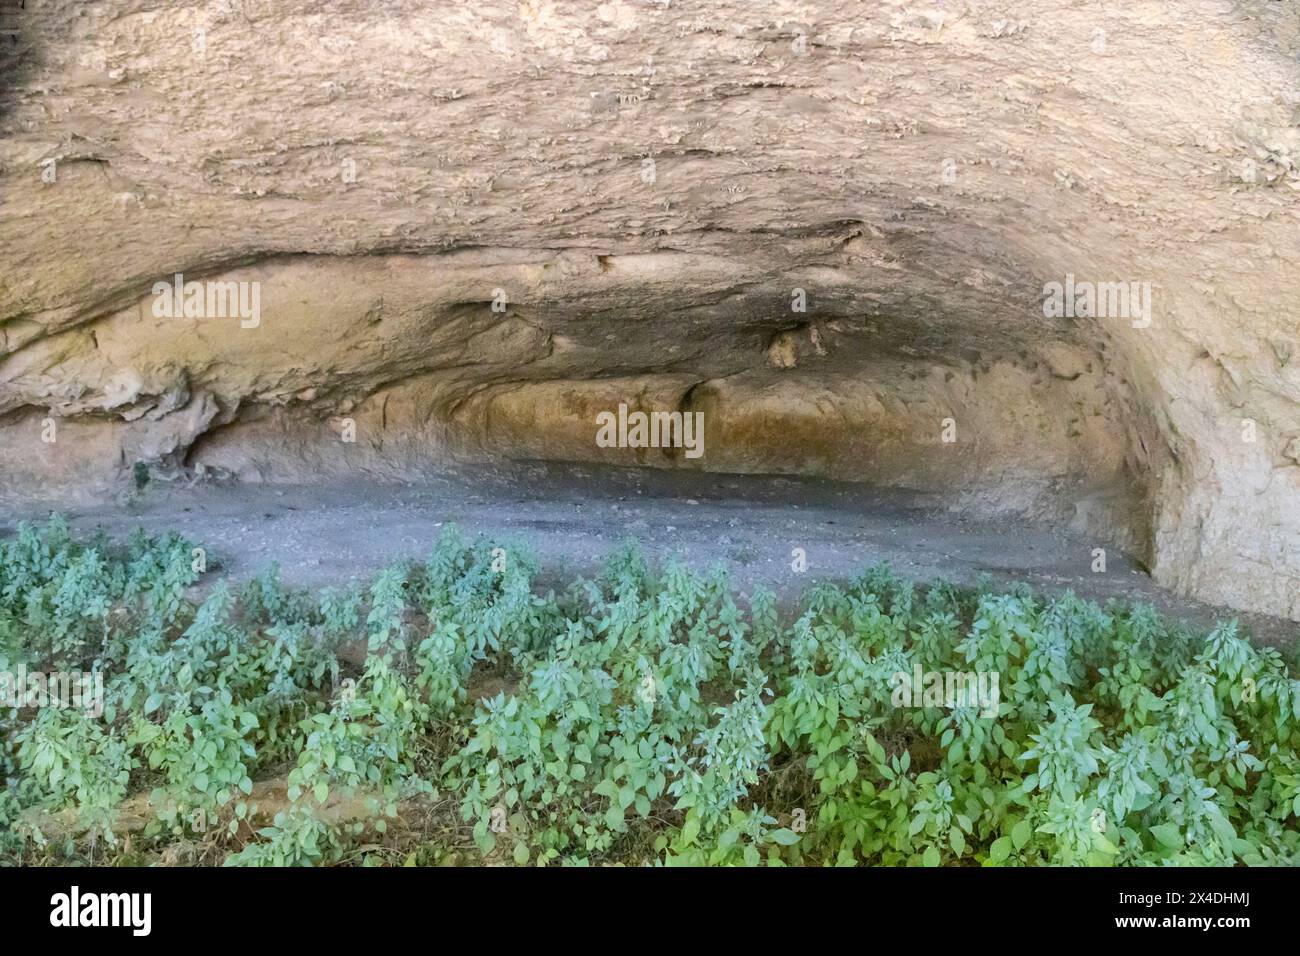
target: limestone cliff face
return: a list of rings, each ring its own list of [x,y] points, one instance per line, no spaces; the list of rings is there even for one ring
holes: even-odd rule
[[[0,483],[8,496],[98,494],[124,485],[137,461],[161,476],[230,473],[244,480],[306,479],[343,471],[408,476],[448,455],[553,457],[715,470],[816,473],[931,491],[958,506],[1053,517],[1145,554],[1158,580],[1206,600],[1300,618],[1300,17],[1294,4],[1255,0],[848,2],[441,0],[36,0],[21,18],[22,42],[4,50],[0,123]],[[596,447],[594,416],[618,406],[704,412],[706,454]],[[167,317],[154,288],[176,276],[258,295],[256,321],[233,310]],[[1101,291],[1099,309],[1044,309],[1048,284]]]

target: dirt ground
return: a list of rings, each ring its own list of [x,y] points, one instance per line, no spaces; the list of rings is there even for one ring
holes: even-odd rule
[[[1101,602],[1113,597],[1150,602],[1167,613],[1202,626],[1234,616],[1262,643],[1286,645],[1300,636],[1300,624],[1211,607],[1175,595],[1157,586],[1135,561],[1108,547],[1105,573],[1092,572],[1093,549],[1101,544],[1057,529],[1014,520],[982,521],[947,510],[931,499],[903,492],[875,493],[858,485],[797,478],[717,475],[526,462],[509,466],[460,466],[413,484],[348,483],[310,486],[151,483],[129,502],[64,509],[73,528],[87,533],[101,527],[112,537],[123,538],[139,525],[151,532],[175,529],[207,548],[211,561],[235,579],[246,579],[278,561],[284,581],[313,586],[364,578],[398,558],[423,558],[448,522],[457,523],[468,537],[478,534],[528,545],[542,559],[545,583],[558,583],[565,575],[588,572],[621,543],[634,539],[650,559],[679,557],[694,567],[725,566],[742,592],[761,581],[790,605],[813,580],[849,578],[876,562],[889,561],[898,572],[924,583],[939,577],[970,585],[983,573],[1000,582],[1023,580],[1044,594],[1070,590]],[[0,505],[0,535],[13,534],[18,520],[43,517],[47,507]],[[794,571],[794,549],[804,549],[806,572]]]

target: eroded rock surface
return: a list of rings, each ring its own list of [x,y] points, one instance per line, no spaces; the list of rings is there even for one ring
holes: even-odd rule
[[[1300,18],[1294,5],[1255,0],[1167,2],[690,2],[351,2],[347,0],[46,0],[25,14],[22,43],[4,52],[6,84],[0,103],[0,479],[8,498],[116,494],[143,463],[156,477],[232,475],[244,481],[413,475],[451,457],[563,458],[672,468],[817,474],[943,494],[957,508],[1049,518],[1139,554],[1160,582],[1207,601],[1300,618]],[[706,452],[597,447],[595,415],[618,407],[704,413]],[[176,277],[257,290],[257,318],[158,315],[155,287]],[[1044,287],[1069,281],[1139,289],[1130,314],[1044,315]]]

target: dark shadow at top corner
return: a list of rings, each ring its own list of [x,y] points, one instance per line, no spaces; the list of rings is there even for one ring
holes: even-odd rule
[[[33,13],[31,0],[0,0],[0,121],[6,118],[16,102],[22,88],[35,73],[41,60],[41,52],[37,39],[38,34],[32,24]]]

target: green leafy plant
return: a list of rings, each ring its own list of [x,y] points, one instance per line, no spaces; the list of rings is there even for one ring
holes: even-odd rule
[[[202,574],[192,544],[175,535],[78,541],[58,517],[0,541],[0,668],[93,670],[104,678],[103,716],[72,708],[8,708],[1,719],[0,859],[21,860],[54,836],[87,857],[131,826],[135,852],[154,862],[184,858],[235,865],[305,865],[452,860],[538,864],[785,865],[1294,865],[1300,861],[1300,687],[1282,652],[1255,646],[1229,621],[1201,636],[1145,606],[1096,605],[1068,594],[1042,600],[1025,587],[961,589],[939,582],[921,589],[880,565],[845,585],[815,584],[787,619],[769,591],[738,598],[724,574],[648,565],[633,546],[619,549],[595,576],[542,592],[535,559],[518,547],[466,540],[449,526],[423,562],[391,565],[366,587],[310,593],[285,584],[275,566],[238,588]],[[998,677],[994,700],[943,693],[952,676]],[[937,692],[897,698],[900,677],[935,676]]]

